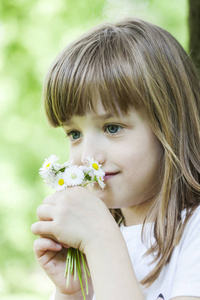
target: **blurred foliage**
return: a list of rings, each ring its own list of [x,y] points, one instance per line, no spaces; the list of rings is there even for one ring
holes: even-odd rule
[[[1,230],[0,253],[0,297],[4,300],[19,300],[47,299],[52,290],[53,286],[38,266],[33,254],[32,245],[35,238],[30,231],[30,226],[36,219],[36,209],[46,195],[53,192],[45,187],[41,179],[38,175],[38,170],[46,156],[54,153],[60,156],[63,161],[68,158],[68,146],[64,134],[61,129],[53,129],[49,127],[44,115],[41,99],[42,83],[47,69],[57,53],[70,41],[87,29],[104,20],[114,21],[127,16],[133,16],[142,18],[159,25],[172,33],[187,50],[188,33],[187,26],[187,0],[170,0],[166,1],[154,0],[51,0],[1,0],[0,5],[0,115],[1,119],[0,142],[0,226]]]

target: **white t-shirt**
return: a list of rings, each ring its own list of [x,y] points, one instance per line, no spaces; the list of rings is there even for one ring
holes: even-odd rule
[[[185,229],[179,244],[175,247],[170,261],[162,270],[158,278],[150,287],[146,288],[140,285],[146,300],[168,300],[174,297],[183,296],[187,296],[200,297],[200,207],[198,207],[189,221]],[[148,264],[154,259],[150,255],[143,257],[144,253],[146,252],[148,247],[141,240],[141,235],[142,225],[138,225],[126,227],[123,224],[120,229],[125,240],[131,260],[138,282],[140,282],[152,269],[156,265],[152,264]],[[151,244],[154,240],[153,234],[151,230],[151,224],[147,224],[146,230],[149,230],[151,240]],[[54,300],[53,294],[49,300]],[[92,300],[96,300],[94,295]],[[120,268],[120,261],[119,266]]]
[[[145,300],[152,300],[163,299],[168,300],[174,297],[181,296],[192,296],[200,297],[200,207],[197,208],[187,225],[179,244],[175,247],[170,261],[162,270],[157,280],[148,288],[141,287],[145,296]],[[147,246],[141,242],[141,235],[142,225],[126,227],[122,225],[121,227],[121,231],[126,242],[133,267],[137,278],[139,282],[152,270],[155,265],[154,264],[150,265],[149,263],[153,260],[153,257],[149,255],[145,257],[142,257],[147,250]],[[151,228],[151,224],[147,224],[147,230]],[[151,234],[151,244],[154,239],[153,234]]]

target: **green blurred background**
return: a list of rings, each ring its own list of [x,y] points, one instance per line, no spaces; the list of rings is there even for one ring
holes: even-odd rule
[[[188,5],[186,0],[78,0],[1,0],[0,5],[0,115],[1,119],[0,144],[0,226],[1,233],[0,242],[0,300],[34,300],[47,299],[53,289],[53,285],[38,265],[33,254],[32,245],[35,238],[30,231],[31,224],[36,221],[36,209],[46,195],[52,192],[43,183],[38,174],[38,170],[46,157],[53,153],[60,155],[61,161],[68,160],[68,145],[63,130],[50,128],[45,117],[42,106],[41,97],[42,83],[46,72],[50,64],[58,52],[70,41],[89,28],[105,20],[115,21],[127,16],[133,16],[146,19],[166,29],[176,37],[186,50],[188,49]]]

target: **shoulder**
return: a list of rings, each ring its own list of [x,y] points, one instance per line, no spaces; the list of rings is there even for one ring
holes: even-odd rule
[[[194,211],[188,221],[186,225],[179,243],[180,250],[183,250],[183,248],[188,247],[190,244],[190,249],[198,245],[199,245],[200,248],[200,206],[198,206]],[[186,215],[186,211],[183,211],[182,216],[184,222],[184,220]]]
[[[191,218],[192,219],[194,220],[199,218],[200,220],[200,205],[198,206],[197,207],[194,211]],[[183,209],[182,216],[184,220],[187,211],[186,208],[184,211]]]
[[[188,233],[195,232],[199,232],[200,230],[200,204],[194,211],[188,221],[185,228],[184,233],[186,236]],[[186,211],[184,210],[182,214],[182,218],[184,222],[184,220],[186,215]]]

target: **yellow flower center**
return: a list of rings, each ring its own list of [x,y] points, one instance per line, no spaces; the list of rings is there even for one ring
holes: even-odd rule
[[[98,171],[99,167],[97,163],[93,163],[92,166],[96,171],[97,169]]]
[[[50,163],[49,162],[46,166],[46,168],[49,168],[50,167]]]
[[[71,176],[72,179],[76,179],[77,178],[76,173],[72,173]]]
[[[63,179],[59,179],[58,182],[58,183],[61,187],[64,183],[64,180]]]

